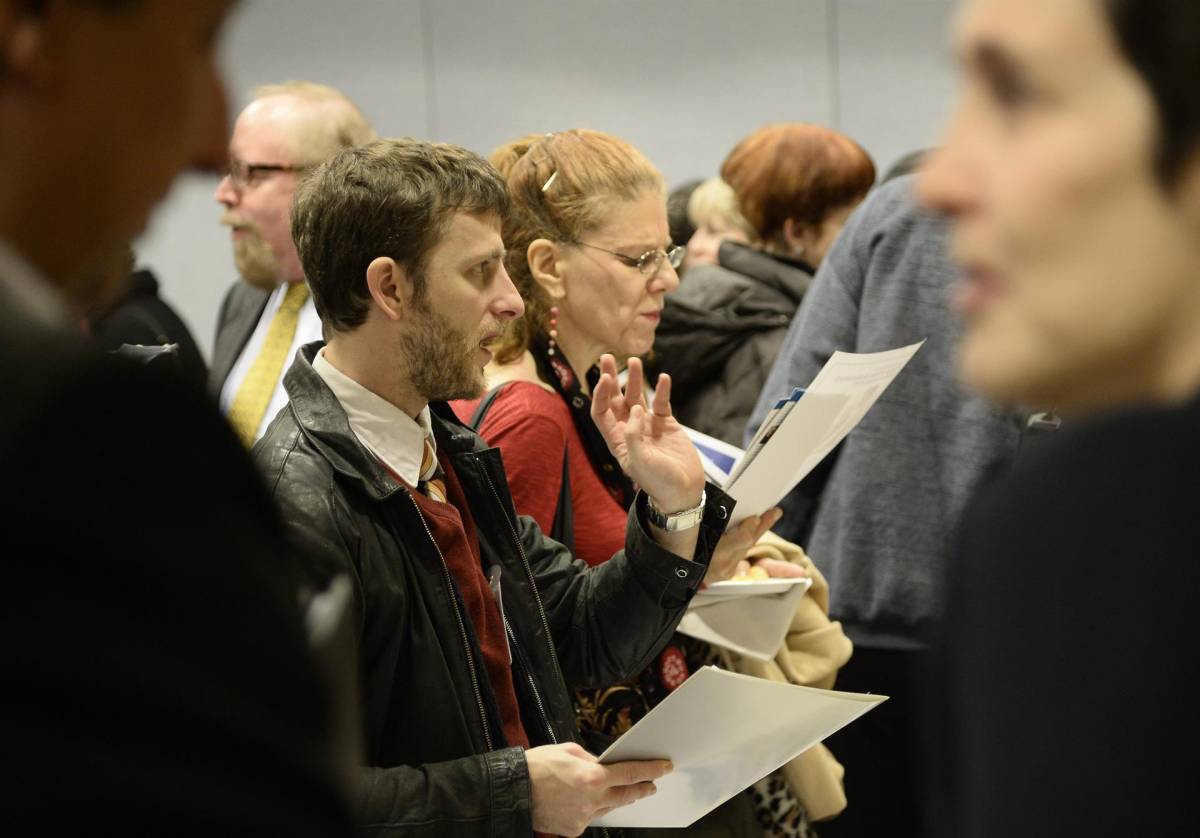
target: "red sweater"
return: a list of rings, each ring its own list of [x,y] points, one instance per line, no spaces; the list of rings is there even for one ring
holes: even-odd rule
[[[482,565],[477,531],[459,481],[449,462],[439,451],[439,460],[444,471],[448,503],[432,500],[417,490],[412,493],[458,588],[483,654],[487,678],[498,703],[504,735],[509,746],[529,747],[530,743],[522,724],[514,685],[506,635],[500,611],[490,589]]]
[[[607,560],[624,547],[627,512],[599,477],[587,454],[568,407],[559,395],[530,382],[515,382],[508,385],[496,398],[485,417],[480,432],[487,442],[501,450],[509,485],[518,513],[532,517],[547,534],[551,531],[561,487],[563,453],[565,448],[569,462],[575,545],[575,555],[593,567]],[[478,403],[473,400],[451,403],[462,421],[469,421]]]

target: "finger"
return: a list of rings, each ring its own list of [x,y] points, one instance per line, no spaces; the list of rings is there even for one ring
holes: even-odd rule
[[[635,357],[629,360],[625,396],[627,405],[631,407],[635,405],[645,405],[644,382],[641,360]]]
[[[748,575],[750,570],[750,562],[744,559],[738,562],[735,575]]]
[[[619,373],[614,356],[610,353],[606,353],[601,356],[600,363],[600,370],[602,374],[608,373],[616,382]]]
[[[640,783],[652,782],[669,773],[674,768],[669,760],[638,760],[613,763],[606,766],[609,777],[608,786],[614,787],[629,786]]]
[[[662,373],[659,377],[656,386],[654,401],[654,414],[661,416],[672,416],[672,411],[670,401],[672,386],[671,377],[666,373]]]
[[[782,515],[782,509],[775,507],[765,513],[759,520],[758,525],[754,527],[753,534],[752,544],[757,543],[759,539],[779,521]]]
[[[790,562],[765,558],[758,561],[755,565],[766,571],[769,577],[774,578],[804,578],[807,574],[804,568]]]
[[[600,377],[592,393],[591,415],[595,420],[598,416],[608,413],[611,409],[611,399],[615,381],[614,377],[605,372]]]
[[[641,782],[635,784],[612,787],[606,791],[598,802],[600,806],[610,809],[617,808],[630,804],[655,793],[657,789],[653,782]]]

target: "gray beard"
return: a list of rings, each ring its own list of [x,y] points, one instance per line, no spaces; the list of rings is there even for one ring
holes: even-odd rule
[[[273,251],[257,233],[251,232],[233,242],[235,266],[243,280],[250,285],[265,290],[273,290],[280,282],[280,261]]]

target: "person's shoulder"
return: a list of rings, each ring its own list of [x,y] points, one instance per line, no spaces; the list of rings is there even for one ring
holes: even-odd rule
[[[251,451],[255,465],[264,479],[269,493],[279,501],[294,497],[311,494],[322,486],[332,485],[334,468],[329,460],[318,451],[305,435],[290,406],[285,406],[269,425],[263,436],[256,442]]]
[[[1031,442],[1035,447],[1019,456],[1011,471],[987,482],[978,494],[964,522],[964,532],[998,545],[1037,545],[1037,554],[1079,555],[1081,551],[1117,550],[1124,544],[1154,544],[1165,554],[1185,545],[1182,528],[1189,526],[1200,473],[1200,399],[1177,407],[1142,407],[1119,410],[1065,426],[1051,437]]]
[[[560,449],[569,435],[573,420],[568,407],[560,395],[532,382],[512,381],[503,386],[488,410],[480,426],[479,433],[487,442],[505,448],[516,442],[523,447],[535,447],[552,446]]]
[[[8,430],[23,421],[41,423],[62,421],[87,422],[81,429],[91,433],[93,428],[114,422],[130,422],[135,416],[150,415],[159,424],[195,418],[213,410],[207,399],[158,368],[137,363],[63,336],[47,333],[34,340],[6,338],[0,342],[0,384],[13,408],[6,412]]]
[[[233,281],[227,289],[222,299],[218,312],[218,328],[232,320],[239,319],[252,311],[260,311],[265,307],[272,292],[251,285],[241,279]]]
[[[491,410],[504,414],[520,415],[532,410],[536,415],[570,421],[569,409],[560,395],[534,382],[522,381],[512,381],[505,384],[496,397]]]

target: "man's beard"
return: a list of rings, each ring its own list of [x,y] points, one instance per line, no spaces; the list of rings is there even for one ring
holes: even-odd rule
[[[265,290],[273,290],[280,282],[281,267],[279,258],[262,237],[256,225],[243,219],[238,219],[227,212],[221,219],[222,224],[240,229],[243,234],[233,240],[235,266],[243,280],[249,285]]]
[[[435,312],[423,302],[417,304],[413,327],[400,336],[398,341],[401,363],[413,388],[427,401],[445,401],[476,398],[484,391],[485,378],[476,356],[486,330],[470,337],[460,330],[454,328],[445,317]]]

